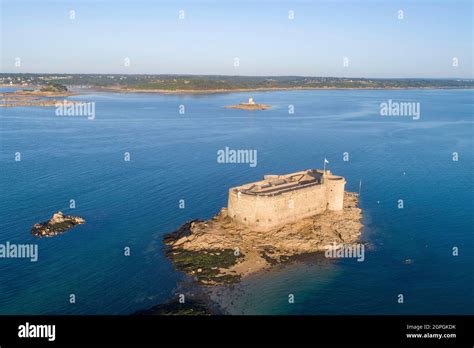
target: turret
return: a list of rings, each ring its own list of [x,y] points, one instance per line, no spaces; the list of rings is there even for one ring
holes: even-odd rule
[[[344,191],[346,181],[343,177],[337,176],[330,174],[326,174],[324,177],[324,184],[326,187],[327,209],[333,211],[340,211],[343,209]]]

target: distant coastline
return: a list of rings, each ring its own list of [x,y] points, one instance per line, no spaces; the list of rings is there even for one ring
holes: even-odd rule
[[[67,96],[85,94],[92,92],[112,93],[123,94],[135,94],[133,93],[146,94],[177,95],[203,95],[239,93],[266,92],[289,91],[311,91],[364,90],[368,91],[373,90],[375,91],[380,90],[467,90],[474,89],[474,86],[454,87],[437,87],[433,86],[419,87],[284,87],[262,88],[255,88],[215,89],[191,89],[187,90],[181,89],[176,90],[154,89],[146,89],[119,87],[81,86],[80,90],[73,86],[69,86],[73,92]],[[39,85],[14,85],[0,84],[0,88],[36,89]],[[55,106],[51,103],[43,106]],[[30,106],[28,105],[20,105],[23,106]]]
[[[204,94],[260,92],[314,90],[403,90],[426,89],[474,89],[474,79],[451,79],[388,78],[376,78],[320,77],[296,76],[238,76],[216,75],[173,75],[93,74],[62,74],[0,73],[0,87],[25,88],[40,88],[46,85],[62,85],[69,90],[100,92],[127,93],[176,94]]]
[[[14,91],[5,91],[0,94],[0,107],[34,106],[41,107],[52,107],[63,101],[53,98],[66,98],[73,95],[98,92],[127,94],[136,93],[171,95],[203,95],[241,93],[288,91],[307,91],[316,90],[320,91],[349,90],[409,90],[474,89],[474,80],[462,79],[381,79],[306,77],[267,77],[233,76],[137,75],[94,75],[82,74],[74,75],[32,74],[5,74],[0,74],[0,88],[7,88],[18,89]],[[250,105],[243,103],[236,105],[224,106],[231,109],[262,110],[270,109],[270,105],[260,104]],[[67,101],[74,105],[75,101]]]
[[[87,90],[101,92],[124,93],[122,94],[135,93],[162,94],[176,95],[213,94],[240,93],[253,92],[293,91],[329,90],[431,90],[464,89],[474,89],[474,86],[466,87],[431,87],[433,86],[425,87],[293,87],[253,88],[249,88],[245,89],[241,88],[231,89],[205,89],[175,90],[153,89],[144,89],[115,87],[99,87],[89,86]]]
[[[168,94],[172,95],[179,94],[217,94],[234,93],[257,92],[290,91],[332,90],[449,90],[474,89],[474,84],[473,86],[455,87],[437,87],[433,86],[419,87],[284,87],[262,88],[246,88],[224,89],[191,89],[187,90],[183,89],[172,90],[158,89],[146,89],[119,87],[81,86],[81,90],[95,92],[105,92],[126,94],[137,93],[160,94]],[[0,84],[0,88],[10,88],[33,89],[39,87],[36,85],[16,85]],[[74,94],[81,94],[82,91],[74,90]],[[75,86],[71,86],[73,90]]]

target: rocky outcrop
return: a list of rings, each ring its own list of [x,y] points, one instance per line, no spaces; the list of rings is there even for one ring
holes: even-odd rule
[[[86,222],[83,218],[75,216],[65,216],[62,212],[58,211],[52,217],[49,221],[42,223],[38,223],[34,225],[31,232],[34,236],[39,237],[51,237],[65,232],[79,224],[83,224]]]
[[[225,106],[225,108],[234,109],[253,110],[266,110],[271,108],[271,106],[270,105],[262,104],[237,104],[239,105],[235,105]]]
[[[274,264],[288,261],[294,256],[325,251],[331,244],[352,244],[358,240],[363,226],[361,222],[362,212],[357,206],[358,200],[358,194],[345,192],[344,201],[344,207],[342,211],[329,211],[296,221],[265,232],[259,232],[237,223],[227,215],[227,209],[223,208],[218,215],[207,221],[196,220],[184,224],[181,228],[165,237],[164,242],[169,248],[167,255],[174,262],[176,267],[189,275],[193,276],[201,283],[207,285],[224,284],[238,280],[250,274],[269,267]],[[205,277],[199,275],[205,273]]]
[[[72,101],[57,99],[52,98],[65,98],[70,96],[73,94],[67,91],[51,89],[53,90],[46,90],[19,90],[12,92],[6,92],[0,93],[0,107],[7,107],[30,106],[50,107],[67,102],[72,104],[79,103],[79,101]]]
[[[156,305],[148,309],[137,311],[132,315],[176,315],[180,316],[184,315],[201,316],[207,316],[217,314],[222,314],[212,309],[208,302],[204,301],[200,299],[188,299],[183,303],[178,302],[180,301],[172,300],[168,301],[162,304]]]

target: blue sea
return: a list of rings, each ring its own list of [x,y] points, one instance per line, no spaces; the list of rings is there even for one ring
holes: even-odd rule
[[[0,109],[0,243],[38,243],[39,255],[37,263],[26,259],[0,259],[0,314],[127,314],[164,302],[173,296],[183,277],[163,255],[162,236],[191,219],[209,219],[227,204],[227,188],[260,179],[264,174],[282,174],[310,168],[321,168],[326,157],[330,171],[346,177],[348,191],[358,191],[361,180],[360,205],[364,213],[362,240],[367,242],[365,260],[346,259],[291,264],[259,276],[235,302],[237,312],[247,314],[474,314],[473,191],[473,90],[320,90],[260,92],[251,95],[257,102],[272,105],[272,109],[264,111],[231,110],[223,107],[247,100],[248,93],[201,95],[173,95],[90,93],[71,98],[96,104],[96,118],[55,116],[55,108],[18,107]],[[35,223],[46,221],[58,210],[86,218],[86,223],[54,238],[35,239],[29,231]],[[421,118],[380,116],[380,104],[389,100],[420,103]],[[224,148],[257,150],[257,166],[217,163],[217,151]],[[288,303],[289,293],[295,295],[295,303]],[[179,114],[179,105],[185,105],[185,114]],[[288,105],[294,105],[294,115],[288,112]],[[71,293],[75,295],[76,303],[69,303]],[[70,199],[75,200],[76,208],[70,209]],[[185,209],[180,209],[179,200],[185,200]],[[123,255],[126,247],[130,247],[130,256]],[[16,152],[21,153],[21,161],[15,161]],[[130,153],[130,161],[124,161],[125,152]],[[398,294],[403,294],[404,302],[398,303]],[[404,209],[398,207],[400,198]]]

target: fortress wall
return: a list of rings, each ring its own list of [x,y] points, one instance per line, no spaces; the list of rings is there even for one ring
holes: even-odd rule
[[[271,205],[275,207],[273,216],[277,216],[275,223],[271,225],[294,222],[300,219],[322,213],[326,208],[326,196],[324,187],[320,185],[316,185],[312,187],[304,190],[299,190],[291,191],[278,196],[282,197]]]
[[[261,230],[266,230],[273,226],[280,225],[281,217],[280,213],[283,207],[287,208],[286,203],[286,198],[282,195],[278,195],[276,196],[264,196],[260,197],[258,207],[257,205],[258,213],[254,222],[253,220],[251,225],[254,229]]]
[[[263,231],[278,225],[295,221],[299,219],[307,217],[324,212],[327,206],[326,193],[326,188],[321,185],[316,185],[312,187],[302,190],[296,190],[273,196],[261,196],[242,194],[238,197],[237,193],[229,191],[228,214],[238,222],[246,225],[254,229]]]
[[[344,191],[346,180],[342,177],[340,177],[331,175],[326,178],[324,183],[326,187],[327,202],[328,204],[327,209],[333,211],[339,211],[343,209],[343,205]]]
[[[230,189],[228,199],[228,215],[232,218],[237,222],[246,225],[256,220],[257,210],[257,196],[241,194],[238,196],[236,192],[233,192],[233,189]]]

